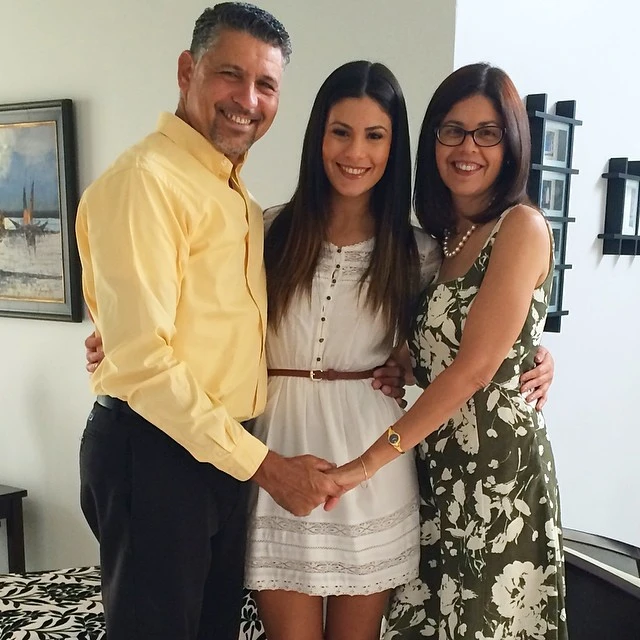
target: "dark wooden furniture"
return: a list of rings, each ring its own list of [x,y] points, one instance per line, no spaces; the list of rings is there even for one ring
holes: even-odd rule
[[[25,564],[25,557],[24,536],[22,499],[28,495],[26,490],[8,486],[0,485],[0,519],[6,520],[7,533],[8,567],[10,573],[24,573],[26,569]]]

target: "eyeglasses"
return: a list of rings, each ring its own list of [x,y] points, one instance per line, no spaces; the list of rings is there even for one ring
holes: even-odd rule
[[[456,125],[444,125],[435,129],[436,137],[441,144],[452,147],[462,145],[467,135],[471,136],[476,145],[480,147],[492,147],[498,145],[502,140],[506,129],[495,125],[490,125],[479,127],[473,130],[468,130]]]

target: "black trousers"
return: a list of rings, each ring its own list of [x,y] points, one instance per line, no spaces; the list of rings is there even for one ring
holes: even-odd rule
[[[102,591],[108,640],[237,640],[239,631],[245,545],[247,483],[243,483],[207,464],[200,463],[171,438],[126,407],[122,409],[108,409],[96,404],[89,416],[80,447],[81,504],[83,512],[100,545]]]

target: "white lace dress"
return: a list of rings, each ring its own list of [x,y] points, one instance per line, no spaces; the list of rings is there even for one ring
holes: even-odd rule
[[[380,470],[366,487],[359,486],[342,497],[336,509],[326,513],[320,506],[304,519],[293,516],[277,505],[265,491],[257,489],[250,510],[245,585],[252,590],[278,589],[293,590],[315,596],[369,594],[402,585],[417,576],[419,555],[418,493],[413,453],[408,453]],[[391,347],[384,339],[385,331],[381,315],[372,313],[356,295],[359,281],[369,262],[374,240],[340,248],[325,242],[313,282],[311,300],[302,295],[293,301],[277,333],[267,331],[267,361],[270,368],[358,371],[375,368],[387,360]],[[341,465],[362,453],[402,412],[396,402],[371,387],[371,379],[323,381],[289,377],[272,377],[269,381],[266,411],[256,421],[253,432],[273,450],[286,456],[310,453]],[[416,230],[423,286],[430,282],[440,262],[440,251],[433,239]],[[267,227],[278,212],[272,209],[264,216]]]

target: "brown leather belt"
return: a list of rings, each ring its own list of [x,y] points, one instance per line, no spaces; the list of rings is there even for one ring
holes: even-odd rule
[[[315,381],[322,380],[361,380],[373,377],[373,369],[363,371],[351,372],[336,371],[332,369],[324,370],[308,370],[286,369],[268,369],[268,376],[296,377],[305,378]]]

